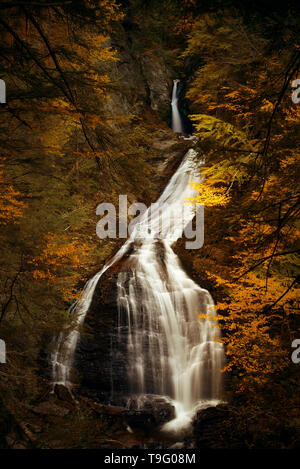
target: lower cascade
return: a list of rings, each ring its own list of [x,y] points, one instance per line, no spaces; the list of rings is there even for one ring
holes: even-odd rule
[[[171,431],[187,426],[197,409],[217,404],[221,398],[222,388],[222,375],[221,370],[224,365],[224,354],[223,345],[219,340],[220,332],[215,319],[214,302],[209,292],[198,285],[185,273],[177,256],[172,249],[172,244],[182,236],[184,228],[193,221],[196,209],[194,205],[184,203],[187,199],[196,195],[195,190],[189,182],[201,182],[199,171],[199,160],[194,149],[189,149],[182,162],[156,203],[139,218],[128,239],[117,253],[86,285],[80,299],[72,306],[72,313],[76,315],[78,325],[83,324],[91,303],[97,285],[104,272],[126,256],[126,269],[119,272],[117,279],[118,334],[121,341],[125,329],[127,354],[126,358],[129,396],[138,401],[142,408],[144,395],[152,395],[164,397],[167,402],[172,402],[175,408],[175,418],[166,424],[164,428]],[[51,358],[54,383],[60,383],[71,388],[71,371],[76,348],[80,335],[76,329],[67,334],[62,332],[58,338]]]

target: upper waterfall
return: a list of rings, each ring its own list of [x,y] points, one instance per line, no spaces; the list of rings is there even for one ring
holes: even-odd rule
[[[182,120],[178,107],[178,83],[181,81],[178,79],[174,79],[173,82],[172,98],[171,102],[172,118],[172,130],[176,133],[182,133],[184,132]]]

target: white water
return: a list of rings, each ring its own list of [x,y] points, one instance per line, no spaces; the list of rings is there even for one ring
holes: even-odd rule
[[[119,328],[128,327],[128,372],[132,395],[153,394],[172,397],[176,410],[176,419],[164,427],[169,430],[187,425],[200,405],[215,405],[221,394],[222,387],[223,347],[217,340],[220,334],[215,321],[208,319],[216,315],[212,298],[207,290],[203,289],[187,276],[171,246],[181,235],[183,227],[194,217],[194,209],[191,205],[184,213],[184,222],[181,224],[183,200],[196,194],[188,181],[200,181],[195,161],[196,151],[190,149],[158,201],[159,206],[167,221],[164,225],[163,239],[159,240],[151,236],[152,230],[147,239],[135,237],[134,250],[128,261],[128,272],[119,272],[118,280]],[[151,225],[145,216],[140,223],[139,232],[146,234],[148,227],[155,225],[155,233],[159,232],[158,210],[151,219]],[[209,316],[198,322],[198,316],[201,312]],[[168,216],[170,212],[174,214],[173,218]]]
[[[189,410],[202,398],[215,398],[220,395],[223,352],[222,345],[214,340],[219,336],[219,331],[214,321],[202,319],[200,323],[197,316],[201,313],[214,315],[214,303],[208,291],[201,288],[187,276],[171,246],[182,234],[183,227],[194,217],[194,208],[191,204],[183,211],[183,200],[196,194],[188,181],[199,181],[199,171],[195,162],[196,152],[190,148],[181,165],[171,179],[157,203],[164,217],[163,232],[160,231],[160,218],[158,210],[152,214],[150,224],[146,214],[131,236],[135,238],[134,249],[128,262],[130,272],[119,272],[118,284],[119,326],[128,325],[128,352],[129,380],[133,393],[152,393],[171,396]],[[150,226],[149,238],[144,238]],[[153,237],[158,234],[162,236],[160,240]]]
[[[172,115],[172,128],[175,133],[183,133],[184,131],[180,114],[178,107],[178,99],[177,94],[178,94],[177,90],[178,84],[181,81],[177,79],[173,80],[172,101],[171,99]]]
[[[132,395],[153,394],[164,396],[173,400],[176,411],[176,419],[166,424],[165,429],[171,431],[188,425],[197,408],[218,404],[222,389],[222,370],[224,359],[223,345],[217,341],[220,334],[216,321],[205,318],[198,321],[199,313],[215,316],[214,304],[210,293],[191,280],[182,268],[179,260],[171,246],[182,234],[184,228],[194,217],[195,207],[189,205],[184,207],[183,203],[186,198],[195,196],[195,192],[188,181],[200,181],[199,165],[196,161],[196,151],[190,149],[158,200],[155,208],[146,212],[135,226],[131,235],[111,261],[86,284],[81,297],[73,306],[71,310],[77,317],[77,325],[82,324],[88,311],[99,279],[108,268],[121,259],[130,247],[133,251],[127,260],[128,272],[119,272],[117,284],[119,328],[128,327],[128,377]],[[68,334],[62,332],[59,336],[52,358],[53,379],[54,383],[61,383],[70,388],[72,363],[80,332],[74,329]],[[174,90],[178,84],[174,81]]]

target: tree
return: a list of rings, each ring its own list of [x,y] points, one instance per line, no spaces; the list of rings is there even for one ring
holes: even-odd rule
[[[291,81],[298,76],[300,62],[299,47],[295,39],[298,21],[291,11],[279,24],[278,17],[261,18],[258,14],[249,21],[235,9],[198,15],[187,37],[187,46],[182,55],[184,59],[198,57],[199,68],[187,92],[193,112],[191,116],[206,163],[202,173],[206,179],[206,193],[211,194],[221,191],[226,194],[228,201],[224,207],[208,202],[206,221],[205,247],[194,259],[194,268],[204,274],[218,292],[218,317],[223,329],[228,361],[224,371],[231,372],[233,393],[245,401],[272,403],[277,392],[287,413],[279,415],[285,422],[288,416],[294,419],[297,400],[290,398],[286,391],[287,382],[294,386],[294,369],[290,360],[290,347],[299,327],[298,297],[299,285],[299,268],[297,263],[299,223],[299,192],[297,182],[299,167],[299,142],[296,137],[299,120],[299,109],[291,100]],[[274,36],[270,27],[280,30],[280,35]]]

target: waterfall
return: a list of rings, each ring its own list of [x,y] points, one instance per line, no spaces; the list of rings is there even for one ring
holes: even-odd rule
[[[135,225],[128,239],[117,253],[86,285],[79,300],[71,307],[71,312],[76,315],[78,327],[83,323],[90,306],[96,287],[103,273],[127,254],[126,260],[127,270],[119,272],[117,281],[118,331],[127,329],[127,371],[131,394],[140,396],[144,394],[156,394],[173,400],[176,410],[176,419],[165,426],[170,430],[190,421],[191,416],[200,405],[205,406],[217,403],[222,391],[222,369],[224,362],[224,353],[222,343],[218,341],[220,333],[215,316],[214,302],[209,292],[198,285],[186,274],[172,248],[173,243],[182,236],[184,227],[191,222],[195,214],[195,205],[184,205],[184,200],[197,194],[189,182],[201,182],[199,159],[194,149],[190,149],[154,206],[150,208],[143,214]],[[55,344],[55,351],[51,357],[54,383],[62,383],[70,388],[72,363],[79,337],[79,330],[75,329],[70,332],[61,332]],[[175,105],[177,80],[175,80],[172,101],[173,114],[178,109]],[[177,125],[181,125],[179,115]]]
[[[156,394],[173,398],[177,411],[176,427],[186,421],[187,416],[191,416],[197,405],[207,403],[215,404],[222,394],[222,377],[221,370],[224,364],[224,353],[222,344],[218,340],[220,334],[215,317],[216,313],[213,300],[209,292],[199,286],[187,276],[171,246],[182,234],[181,230],[194,217],[194,206],[183,212],[182,207],[184,199],[195,196],[194,190],[188,181],[201,181],[199,174],[199,163],[195,163],[196,152],[191,148],[157,202],[158,210],[149,218],[146,213],[132,234],[131,253],[128,262],[128,271],[119,273],[117,282],[118,292],[119,327],[121,331],[126,325],[128,332],[128,376],[132,395]],[[162,232],[159,222],[161,212],[166,220]],[[203,317],[199,322],[198,317],[201,312]],[[169,423],[166,428],[172,428]],[[161,236],[157,237],[158,231]]]
[[[172,128],[175,133],[183,133],[184,131],[182,121],[178,107],[178,96],[177,98],[178,92],[178,83],[181,81],[177,79],[176,78],[173,82],[172,98],[171,102],[172,116]]]

